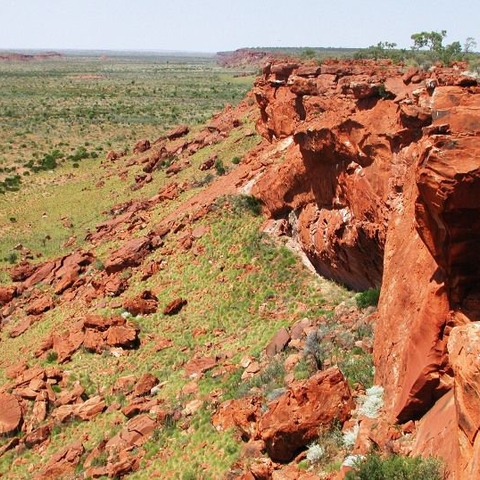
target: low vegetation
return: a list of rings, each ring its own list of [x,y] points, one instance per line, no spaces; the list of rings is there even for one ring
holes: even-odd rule
[[[253,76],[237,76],[235,70],[228,71],[217,66],[211,57],[191,57],[141,56],[132,54],[112,57],[73,56],[36,62],[0,62],[0,174],[0,193],[17,191],[29,182],[29,175],[53,170],[63,166],[67,173],[87,159],[104,158],[108,150],[129,151],[134,142],[143,137],[155,139],[170,128],[182,123],[193,126],[202,124],[227,103],[235,103],[242,99],[252,83]]]
[[[358,308],[366,308],[370,306],[377,306],[379,300],[380,294],[380,288],[374,288],[358,293],[355,298]]]
[[[347,472],[346,480],[416,480],[420,479],[425,480],[442,480],[445,478],[441,463],[437,459],[429,458],[425,459],[420,457],[405,457],[393,454],[383,457],[378,453],[374,452],[362,458],[357,459],[353,464],[353,471]]]

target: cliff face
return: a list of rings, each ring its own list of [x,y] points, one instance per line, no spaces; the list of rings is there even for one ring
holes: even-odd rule
[[[364,62],[351,63],[329,62],[320,66],[301,66],[294,63],[266,65],[263,77],[256,82],[254,93],[261,110],[257,130],[274,144],[280,142],[287,146],[282,157],[257,179],[252,192],[262,200],[271,217],[287,219],[292,236],[298,241],[319,273],[359,290],[382,285],[375,339],[376,382],[385,387],[385,413],[390,422],[420,421],[415,452],[442,454],[448,458],[451,478],[478,478],[478,446],[476,439],[480,421],[474,407],[479,401],[478,364],[477,322],[480,318],[480,136],[480,90],[475,79],[461,73],[461,68],[446,69],[438,68],[428,73],[402,69],[389,63]],[[437,442],[427,442],[442,415],[450,421]],[[446,439],[458,448],[447,451],[442,445]]]
[[[287,152],[288,162],[281,163],[261,178],[255,188],[254,193],[262,198],[272,217],[290,216],[294,233],[319,273],[359,290],[381,285],[385,237],[389,215],[389,198],[396,189],[401,189],[409,159],[404,154],[407,146],[422,136],[422,128],[432,122],[427,106],[431,101],[431,93],[424,88],[418,93],[419,85],[402,81],[399,69],[391,65],[364,62],[352,64],[328,63],[318,67],[298,67],[294,64],[274,65],[266,68],[265,75],[256,85],[255,94],[261,109],[261,119],[256,127],[269,140],[291,137],[293,141]]]

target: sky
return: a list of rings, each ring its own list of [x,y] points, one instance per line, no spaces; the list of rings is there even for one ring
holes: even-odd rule
[[[448,31],[444,44],[459,41],[463,45],[467,37],[474,37],[480,46],[480,1],[474,0],[233,0],[0,0],[0,50],[31,49],[63,50],[67,49],[96,50],[130,50],[212,52],[233,50],[245,47],[367,47],[382,41],[394,42],[401,48],[408,48],[412,45],[411,34],[423,31]]]

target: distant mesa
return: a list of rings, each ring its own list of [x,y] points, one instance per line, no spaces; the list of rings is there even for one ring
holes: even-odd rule
[[[220,52],[217,53],[217,62],[224,67],[262,67],[267,62],[276,58],[273,54],[265,51],[255,49],[243,48],[234,51]]]
[[[43,53],[32,54],[14,53],[5,53],[2,55],[0,55],[0,61],[22,61],[43,60],[47,60],[57,58],[63,58],[62,54],[55,52],[47,52]]]

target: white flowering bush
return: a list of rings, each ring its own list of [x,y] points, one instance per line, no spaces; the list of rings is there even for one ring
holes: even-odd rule
[[[310,464],[314,464],[319,462],[325,454],[325,449],[317,443],[313,443],[308,447],[308,451],[307,452],[306,457]]]
[[[347,448],[352,449],[355,444],[358,435],[359,429],[359,425],[357,424],[350,430],[348,430],[343,433],[343,443]]]
[[[354,467],[366,457],[363,455],[348,455],[344,460],[342,465],[345,466],[350,467]]]
[[[374,385],[370,388],[366,390],[366,395],[363,396],[360,401],[360,406],[358,410],[358,414],[371,418],[376,418],[379,412],[383,405],[383,397],[384,391],[383,387]]]

